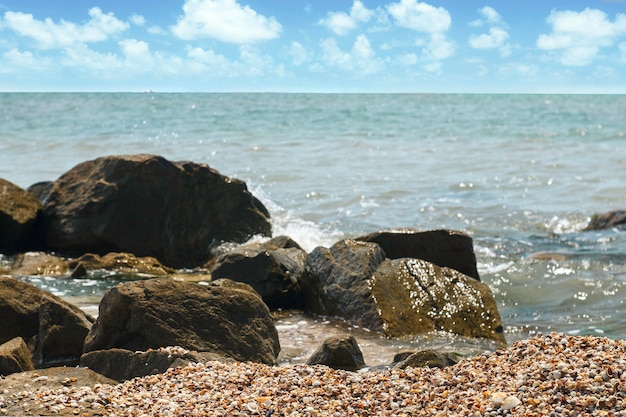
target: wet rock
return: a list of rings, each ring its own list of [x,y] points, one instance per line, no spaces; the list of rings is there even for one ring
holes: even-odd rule
[[[138,275],[161,276],[175,273],[176,271],[163,265],[156,259],[152,257],[138,257],[132,254],[112,252],[102,256],[95,254],[86,254],[69,262],[69,267],[72,271],[72,277],[77,278],[81,278],[87,276],[90,271],[105,270],[116,272],[120,274],[131,275]]]
[[[424,260],[407,258],[387,260],[382,263],[365,285],[371,289],[371,297],[375,300],[380,326],[389,337],[399,337],[435,331],[443,331],[468,337],[489,339],[505,343],[501,319],[492,293],[488,286],[453,269],[440,267]]]
[[[319,315],[334,316],[342,317],[373,330],[382,330],[382,326],[371,291],[368,285],[368,280],[384,260],[384,253],[378,244],[347,239],[338,242],[329,248],[319,247],[313,250],[307,257],[306,270],[303,276],[303,292],[306,312]]]
[[[38,219],[41,209],[41,205],[37,199],[29,193],[16,185],[3,179],[0,179],[0,252],[7,253],[11,253],[37,246],[36,241],[38,240],[36,235],[37,231]]]
[[[164,373],[169,368],[183,366],[193,363],[213,361],[234,362],[234,360],[209,352],[198,352],[168,347],[144,352],[134,352],[123,349],[111,349],[88,352],[81,357],[80,365],[119,382],[129,380],[135,377]]]
[[[40,276],[63,277],[68,275],[68,264],[66,260],[60,257],[44,252],[27,252],[18,254],[8,274],[15,276]]]
[[[455,365],[459,360],[458,356],[452,353],[440,352],[428,349],[413,353],[395,365],[398,368],[403,369],[407,367],[431,367],[442,368]]]
[[[424,260],[409,258],[385,259],[382,249],[375,243],[347,240],[338,242],[330,248],[316,248],[308,257],[304,283],[305,306],[308,313],[340,317],[371,330],[384,332],[388,337],[396,338],[437,331],[443,331],[474,338],[485,338],[505,344],[501,320],[493,295],[488,286],[453,269],[440,267]]]
[[[0,374],[2,376],[35,369],[31,359],[31,353],[22,337],[17,337],[0,345]]]
[[[179,268],[203,265],[211,256],[211,248],[223,241],[244,242],[254,235],[271,235],[268,210],[248,191],[243,181],[226,177],[206,165],[189,162],[171,162],[155,155],[132,155],[103,157],[77,165],[58,179],[43,209],[46,240],[50,248],[70,254],[122,252],[129,252],[141,257],[152,256],[170,267]]]
[[[60,298],[36,287],[13,278],[0,276],[0,340],[0,344],[17,337],[22,337],[28,344],[30,349],[33,353],[33,361],[36,367],[46,367],[55,364],[72,364],[77,363],[82,353],[83,342],[94,320],[77,307],[68,303]]]
[[[32,195],[43,205],[46,203],[49,196],[52,191],[54,186],[54,182],[50,181],[46,181],[42,182],[39,182],[32,185],[26,190]]]
[[[303,309],[303,303],[301,282],[307,255],[305,251],[296,247],[291,247],[285,248],[278,246],[286,242],[273,239],[264,243],[252,243],[244,245],[220,256],[216,260],[210,271],[213,279],[227,278],[236,281],[247,283],[256,290],[271,310],[281,309]]]
[[[626,210],[615,210],[602,214],[594,214],[591,218],[589,223],[584,230],[587,231],[602,230],[615,228],[621,230],[626,229]]]
[[[347,336],[345,337],[334,337],[326,339],[323,343],[311,356],[307,361],[307,365],[317,365],[315,364],[325,365],[335,369],[341,369],[351,371],[355,371],[365,366],[363,355],[354,336]]]
[[[480,280],[476,262],[476,258],[473,248],[473,241],[471,237],[459,231],[443,230],[420,231],[413,229],[394,229],[392,230],[380,231],[356,238],[356,240],[376,243],[384,250],[386,258],[390,259],[407,258],[413,258],[425,260],[441,267],[446,267],[454,269],[470,277]]]
[[[212,352],[238,360],[274,364],[280,350],[278,335],[268,308],[256,294],[235,288],[201,285],[190,282],[178,282],[163,278],[123,283],[109,290],[104,296],[100,304],[98,318],[85,341],[84,352],[114,348],[141,351],[169,346],[179,346],[185,349],[206,352]]]

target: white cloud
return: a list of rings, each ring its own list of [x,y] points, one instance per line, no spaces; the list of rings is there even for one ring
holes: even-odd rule
[[[371,10],[367,9],[360,0],[354,0],[354,1],[349,14],[342,12],[329,12],[326,18],[322,19],[319,23],[325,26],[338,35],[345,35],[357,27],[359,23],[365,23],[369,21],[375,13]]]
[[[130,20],[134,25],[139,26],[144,26],[146,22],[145,18],[142,15],[134,14],[132,16],[131,14]]]
[[[30,38],[36,41],[39,48],[44,49],[63,48],[77,44],[103,41],[114,35],[121,33],[129,28],[129,24],[118,19],[111,13],[104,14],[100,8],[94,7],[89,10],[90,20],[81,26],[62,20],[58,24],[48,18],[42,21],[34,18],[32,14],[8,11],[4,15],[5,26],[22,36]]]
[[[388,11],[396,21],[398,25],[418,32],[435,33],[441,33],[447,31],[451,24],[451,18],[449,13],[444,7],[435,7],[429,4],[420,2],[416,0],[402,0],[398,3],[393,3],[387,6]]]
[[[381,59],[376,57],[375,52],[372,48],[368,39],[365,35],[361,34],[357,38],[352,48],[349,52],[345,52],[340,49],[335,39],[330,38],[321,41],[322,57],[323,61],[327,66],[334,67],[347,71],[356,72],[362,74],[369,74],[376,73],[384,69],[384,63]]]
[[[455,46],[453,42],[447,40],[443,34],[434,33],[430,36],[430,40],[428,41],[423,49],[423,52],[427,59],[435,61],[446,59],[453,55],[455,50]]]
[[[621,59],[620,59],[622,63],[626,63],[626,42],[623,42],[619,44],[618,47],[620,51]]]
[[[302,44],[296,41],[292,41],[288,49],[288,51],[292,58],[292,63],[297,66],[299,66],[306,62],[309,58],[309,54]]]
[[[8,73],[13,72],[17,69],[39,70],[49,66],[49,62],[34,56],[32,52],[28,51],[22,52],[15,48],[12,48],[4,53],[0,62],[0,73]]]
[[[614,22],[610,21],[606,14],[601,10],[586,8],[582,12],[570,11],[552,11],[546,20],[552,27],[552,32],[548,34],[541,34],[538,38],[536,44],[539,49],[556,52],[564,65],[573,66],[581,66],[589,64],[594,60],[601,48],[612,46],[620,37],[626,34],[626,14],[618,14]]]
[[[150,51],[148,43],[134,39],[126,39],[119,42],[119,45],[125,58],[125,64],[134,68],[145,70],[148,70],[152,68],[154,63],[152,55]]]
[[[258,13],[248,6],[242,6],[235,0],[187,0],[183,6],[184,16],[180,17],[176,25],[171,28],[174,35],[184,40],[194,40],[206,38],[211,38],[230,43],[241,44],[251,43],[273,39],[279,36],[282,28],[279,22],[273,17],[268,18]]]
[[[470,48],[478,49],[499,49],[501,56],[505,57],[511,55],[511,45],[507,42],[509,35],[505,28],[506,25],[497,11],[489,6],[486,6],[478,10],[482,18],[470,23],[470,26],[476,26],[489,25],[490,27],[487,33],[476,35],[471,35],[469,41]]]

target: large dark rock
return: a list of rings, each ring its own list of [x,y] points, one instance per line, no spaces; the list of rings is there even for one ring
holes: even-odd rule
[[[271,364],[275,363],[280,350],[278,335],[268,308],[257,294],[249,291],[223,286],[208,286],[159,278],[149,280],[124,283],[110,289],[104,296],[100,304],[98,317],[85,341],[84,352],[114,348],[119,348],[135,351],[144,351],[169,346],[179,346],[189,350],[213,352],[241,361],[251,361]]]
[[[325,365],[334,369],[341,369],[351,371],[355,371],[365,366],[363,355],[359,346],[356,340],[353,336],[347,336],[345,337],[334,337],[326,339],[323,343],[310,357],[307,361],[307,365],[314,365],[318,364]]]
[[[303,304],[301,282],[307,255],[305,251],[296,247],[279,247],[283,240],[273,240],[263,243],[252,243],[244,245],[217,257],[210,271],[213,279],[225,278],[246,283],[254,288],[271,310],[282,309],[303,309]]]
[[[31,353],[22,337],[17,337],[0,345],[0,376],[31,370],[34,370],[34,366],[31,358]]]
[[[615,210],[602,214],[594,214],[591,218],[589,223],[584,230],[587,231],[602,230],[615,228],[621,230],[626,228],[626,210]]]
[[[29,284],[17,280],[13,278],[0,276],[0,344],[17,337],[21,337],[29,344],[36,367],[44,367],[77,363],[82,353],[84,340],[94,320],[77,307],[68,303],[56,296]]]
[[[395,365],[396,368],[403,369],[410,367],[416,368],[419,367],[443,368],[457,364],[459,361],[459,357],[453,353],[435,351],[430,349],[417,352],[411,354]]]
[[[149,155],[103,157],[77,165],[56,181],[43,209],[47,244],[53,249],[71,254],[121,252],[129,252],[139,256],[153,256],[172,268],[200,266],[211,257],[211,248],[223,241],[243,242],[253,235],[271,235],[269,213],[258,199],[251,195],[244,182],[226,177],[206,165],[189,162],[171,162],[161,157]]]
[[[382,330],[382,324],[376,308],[376,303],[367,282],[385,258],[382,249],[376,243],[362,242],[347,239],[337,242],[331,248],[317,247],[307,257],[306,269],[303,279],[303,292],[306,312],[321,315],[342,317],[374,330]]]
[[[306,311],[315,314],[338,316],[371,330],[384,332],[387,336],[396,338],[437,331],[444,331],[464,336],[489,339],[505,343],[500,317],[493,295],[488,286],[451,268],[442,268],[427,261],[411,258],[385,259],[382,249],[375,243],[345,240],[336,243],[330,249],[316,248],[308,257],[304,285]]]
[[[235,361],[209,352],[197,352],[168,347],[144,352],[133,352],[128,350],[115,348],[106,350],[101,350],[85,353],[81,358],[80,365],[100,374],[120,382],[142,376],[164,373],[168,368],[185,366],[191,363],[206,362],[215,360],[229,362]]]
[[[384,251],[386,258],[392,259],[405,258],[413,258],[425,260],[441,267],[446,267],[454,269],[470,277],[480,280],[477,268],[476,259],[473,247],[473,241],[471,237],[459,231],[443,230],[419,231],[412,229],[396,229],[376,232],[356,238],[356,240],[378,243]]]
[[[41,205],[37,199],[29,193],[16,185],[3,179],[0,179],[0,251],[5,253],[10,252],[14,252],[36,246],[37,221],[41,209]]]

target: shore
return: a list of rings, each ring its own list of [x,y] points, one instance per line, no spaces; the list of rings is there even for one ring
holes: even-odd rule
[[[518,341],[509,347],[468,359],[448,368],[412,368],[360,373],[333,370],[322,366],[293,365],[278,367],[249,363],[228,364],[217,362],[193,364],[183,368],[172,368],[163,374],[137,378],[118,385],[97,384],[93,387],[80,387],[52,390],[41,388],[36,391],[7,392],[5,388],[0,399],[2,415],[153,416],[457,416],[603,416],[626,416],[626,342],[588,336],[575,336],[554,333]]]

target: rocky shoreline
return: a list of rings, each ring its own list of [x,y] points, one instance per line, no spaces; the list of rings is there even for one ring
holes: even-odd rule
[[[127,415],[436,415],[429,412],[475,415],[513,414],[522,409],[541,415],[567,410],[580,414],[593,411],[624,411],[624,342],[552,334],[507,346],[501,321],[491,289],[480,281],[471,237],[454,230],[387,229],[306,252],[288,236],[272,236],[270,213],[242,182],[222,175],[203,164],[169,161],[154,155],[107,156],[80,164],[53,182],[38,184],[25,191],[2,179],[3,198],[0,202],[0,253],[11,255],[12,261],[0,270],[0,414]],[[325,339],[304,365],[277,366],[282,347],[275,326],[276,313],[294,309],[315,317],[337,317],[383,337],[397,339],[438,332],[489,341],[502,348],[490,355],[467,359],[446,351],[409,351],[377,369],[368,368],[356,340],[349,335]],[[64,300],[14,277],[37,276],[96,280],[103,270],[125,275],[127,280],[109,289],[100,302],[97,320]],[[557,385],[567,400],[553,401],[554,381],[567,374],[577,383],[584,370],[588,375],[588,385]],[[618,212],[593,223],[621,227],[624,213]],[[520,363],[536,372],[540,385],[525,378]],[[482,388],[470,397],[477,380],[483,380]],[[588,370],[588,360],[597,362],[596,370]],[[533,398],[546,397],[540,408]]]

